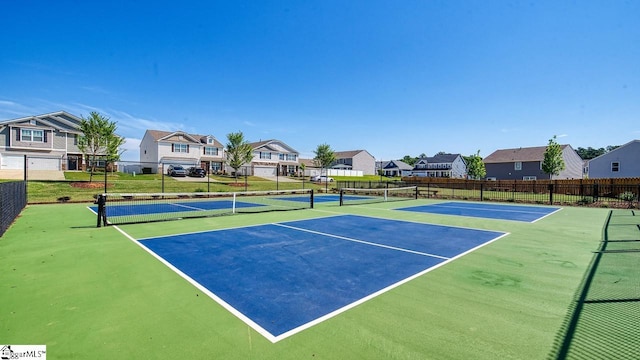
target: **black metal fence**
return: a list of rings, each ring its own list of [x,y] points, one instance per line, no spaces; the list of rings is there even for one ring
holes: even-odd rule
[[[507,183],[501,182],[467,181],[452,182],[448,181],[440,182],[382,181],[338,181],[337,188],[382,188],[411,186],[416,185],[419,190],[419,198],[450,199],[527,203],[574,206],[588,206],[622,208],[637,208],[640,191],[640,183],[631,183],[627,182],[617,183],[612,182],[605,184],[549,182],[541,183],[529,181],[520,181]]]
[[[582,282],[569,309],[566,319],[557,336],[550,358],[561,359],[640,359],[640,348],[637,343],[640,332],[640,246],[640,217],[637,210],[625,210],[617,209],[611,211],[604,227],[603,240],[595,254]]]
[[[0,237],[3,235],[27,204],[27,200],[26,181],[17,181],[15,182],[8,182],[0,183]]]

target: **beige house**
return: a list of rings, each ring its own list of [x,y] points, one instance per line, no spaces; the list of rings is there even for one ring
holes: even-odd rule
[[[170,132],[155,130],[147,130],[140,144],[140,161],[143,172],[159,173],[164,172],[169,165],[181,165],[185,167],[200,167],[214,173],[223,171],[224,167],[224,147],[213,135],[203,135],[191,134],[181,131]]]
[[[285,143],[279,140],[270,140],[255,142],[250,144],[253,149],[253,158],[250,164],[250,174],[256,176],[268,177],[279,176],[283,176],[297,174],[299,170],[299,153]],[[233,171],[231,168],[229,171]]]
[[[352,150],[350,151],[342,151],[334,152],[336,159],[335,163],[330,167],[333,169],[341,169],[346,170],[361,171],[363,175],[376,175],[376,162],[374,157],[366,150]]]

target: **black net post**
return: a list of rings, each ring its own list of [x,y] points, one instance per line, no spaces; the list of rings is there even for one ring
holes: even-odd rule
[[[107,197],[105,192],[105,194],[99,194],[94,203],[98,205],[97,218],[97,227],[106,226],[107,226],[106,205],[106,201]]]

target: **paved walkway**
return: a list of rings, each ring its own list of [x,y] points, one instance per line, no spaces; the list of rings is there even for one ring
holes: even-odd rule
[[[28,180],[65,180],[64,173],[63,171],[45,170],[28,170]],[[0,170],[0,179],[15,180],[24,180],[24,170]]]

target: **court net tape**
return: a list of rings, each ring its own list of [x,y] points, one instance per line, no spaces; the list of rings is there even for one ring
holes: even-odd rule
[[[418,190],[417,186],[411,186],[407,187],[387,188],[342,188],[340,191],[340,206],[349,205],[384,202],[391,201],[412,200],[418,198]]]
[[[187,218],[208,217],[242,213],[254,213],[274,211],[299,210],[313,207],[313,189],[300,189],[298,190],[258,191],[238,192],[219,192],[171,193],[150,193],[126,194],[106,193],[106,209],[107,222],[112,225],[174,220]]]

